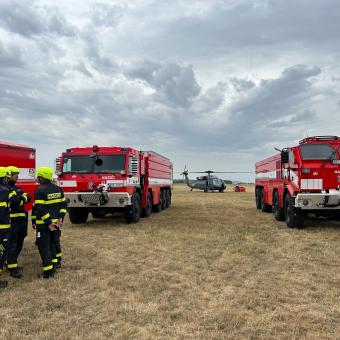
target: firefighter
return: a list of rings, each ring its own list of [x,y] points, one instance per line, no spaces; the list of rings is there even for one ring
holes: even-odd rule
[[[23,245],[24,239],[27,235],[27,214],[24,208],[24,204],[29,202],[31,198],[29,194],[23,192],[22,189],[17,186],[16,185],[20,171],[16,166],[10,166],[6,168],[10,176],[8,183],[9,190],[16,192],[18,196],[21,196],[22,200],[19,206],[15,207],[11,207],[10,211],[11,225],[9,236],[7,255],[7,269],[9,270],[12,277],[20,279],[23,276],[18,266],[17,259],[22,249]]]
[[[21,197],[19,197],[15,191],[11,191],[7,185],[9,174],[5,167],[0,167],[0,271],[2,271],[6,258],[7,247],[10,227],[11,227],[10,214],[10,207],[15,207],[20,205],[21,201]],[[7,285],[7,281],[0,280],[0,288],[5,288]]]
[[[32,224],[36,231],[36,241],[42,261],[42,277],[47,279],[54,276],[55,269],[55,265],[58,261],[56,257],[56,250],[55,243],[58,236],[57,233],[62,227],[64,217],[66,213],[66,203],[62,189],[56,185],[52,183],[53,170],[48,167],[40,167],[36,172],[37,179],[40,185],[34,195],[34,203],[32,215]]]

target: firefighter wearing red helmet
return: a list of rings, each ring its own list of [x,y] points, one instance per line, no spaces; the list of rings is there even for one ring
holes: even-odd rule
[[[62,226],[64,217],[66,213],[66,201],[62,189],[58,186],[52,183],[53,171],[50,167],[42,167],[37,169],[36,174],[37,179],[40,185],[34,195],[34,203],[32,215],[32,222],[33,226],[36,230],[36,241],[42,261],[42,277],[47,279],[53,276],[55,271],[57,261],[55,244],[58,236],[58,232]]]
[[[10,175],[5,167],[0,167],[0,270],[2,271],[6,258],[9,233],[11,227],[10,212],[10,208],[16,207],[20,205],[22,201],[21,196],[17,195],[17,194],[14,190],[10,190],[7,185]],[[7,285],[7,281],[0,280],[0,288],[5,288]]]
[[[17,195],[22,197],[22,200],[19,206],[11,207],[10,211],[11,225],[9,236],[7,255],[7,267],[10,272],[10,275],[15,278],[22,278],[22,274],[18,266],[17,260],[23,246],[24,239],[27,235],[27,224],[28,220],[27,214],[25,211],[24,204],[29,202],[31,198],[29,194],[23,192],[23,191],[20,187],[16,186],[20,171],[18,167],[12,166],[7,167],[7,171],[10,176],[8,180],[8,186],[11,191],[15,191]]]

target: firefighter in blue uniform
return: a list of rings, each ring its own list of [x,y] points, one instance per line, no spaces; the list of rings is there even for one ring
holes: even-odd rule
[[[10,208],[16,207],[20,205],[22,201],[15,191],[11,191],[7,185],[9,176],[10,176],[6,168],[4,167],[0,167],[0,271],[2,271],[4,265],[6,260],[7,253],[7,249],[10,227],[11,227],[10,212]],[[7,281],[0,280],[0,288],[5,288],[7,285]]]
[[[35,191],[34,198],[34,202],[32,214],[32,224],[36,231],[36,241],[42,261],[42,277],[47,279],[54,276],[55,268],[58,261],[56,257],[56,241],[58,237],[58,232],[62,226],[64,217],[66,213],[66,203],[62,189],[56,185],[52,183],[53,171],[50,167],[40,167],[36,172],[37,179],[40,184],[39,188]]]
[[[22,200],[19,206],[15,207],[11,207],[10,211],[11,225],[9,236],[7,255],[7,268],[10,272],[10,275],[15,278],[22,278],[22,274],[18,266],[17,260],[23,246],[24,239],[27,235],[27,214],[24,208],[24,204],[29,202],[32,198],[28,194],[23,192],[21,188],[16,185],[20,171],[16,166],[10,166],[6,168],[10,176],[7,184],[10,190],[11,191],[15,191],[17,195],[22,197]]]

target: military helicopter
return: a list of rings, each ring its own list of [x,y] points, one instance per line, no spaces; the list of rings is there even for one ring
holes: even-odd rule
[[[197,179],[194,183],[190,182],[189,177],[189,172],[185,166],[185,168],[181,174],[182,175],[184,176],[186,185],[191,188],[191,192],[194,189],[202,190],[205,192],[214,191],[218,191],[222,193],[223,193],[226,188],[226,184],[225,181],[212,174],[217,173],[219,174],[224,173],[250,173],[248,172],[218,172],[210,170],[194,172],[190,172],[190,173],[203,174],[203,173],[207,175],[205,175],[197,177]]]

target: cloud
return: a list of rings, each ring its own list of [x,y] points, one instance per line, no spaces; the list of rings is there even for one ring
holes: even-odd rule
[[[46,8],[34,1],[30,2],[24,2],[17,0],[3,0],[0,4],[0,25],[11,32],[21,35],[27,38],[35,36],[48,35],[75,36],[75,29],[66,20],[62,14],[55,10],[51,12]]]

